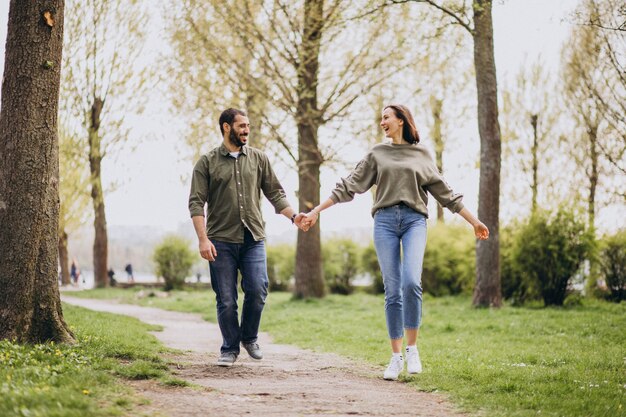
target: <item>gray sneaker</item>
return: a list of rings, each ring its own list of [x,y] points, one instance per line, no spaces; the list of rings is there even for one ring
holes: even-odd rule
[[[263,358],[263,354],[259,347],[258,343],[254,342],[250,343],[241,343],[244,348],[248,353],[250,357],[257,360],[261,360]]]
[[[218,359],[217,364],[218,366],[222,366],[229,367],[233,365],[237,358],[237,354],[233,352],[223,352]]]

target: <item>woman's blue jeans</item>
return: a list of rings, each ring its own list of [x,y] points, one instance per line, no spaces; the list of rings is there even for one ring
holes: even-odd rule
[[[380,209],[374,214],[374,242],[380,267],[382,272],[385,294],[385,310],[387,326],[390,339],[401,339],[404,335],[404,329],[418,329],[421,323],[422,307],[422,292],[421,279],[427,232],[426,216],[417,212],[402,204]]]
[[[216,295],[218,323],[223,337],[221,352],[232,352],[238,354],[240,350],[240,342],[249,343],[256,342],[262,313],[268,292],[268,280],[265,245],[265,241],[255,241],[249,231],[245,229],[243,245],[212,240],[217,252],[217,256],[213,262],[209,262],[211,277],[211,284]],[[242,309],[241,324],[239,322],[237,301],[238,297],[237,284],[238,270],[242,277],[241,283],[244,294],[244,300]]]

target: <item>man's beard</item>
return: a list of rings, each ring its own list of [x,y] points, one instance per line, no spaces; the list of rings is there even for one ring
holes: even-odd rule
[[[233,130],[231,130],[229,136],[231,143],[237,147],[241,147],[245,145],[247,143],[242,142],[242,141],[237,133]]]

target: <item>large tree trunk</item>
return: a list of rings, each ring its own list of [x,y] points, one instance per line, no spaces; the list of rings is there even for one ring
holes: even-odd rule
[[[474,0],[474,60],[478,100],[478,121],[481,146],[478,217],[486,224],[490,231],[490,239],[477,241],[477,275],[473,298],[473,306],[496,307],[501,306],[501,288],[499,258],[499,201],[500,189],[501,145],[500,129],[498,121],[497,86],[493,43],[492,0]]]
[[[59,261],[61,272],[61,281],[62,285],[69,285],[70,283],[69,259],[68,252],[68,234],[63,230],[59,232],[58,241],[58,245]]]
[[[57,118],[62,49],[64,0],[23,1],[11,0],[9,12],[5,65],[0,116],[0,338],[33,343],[48,341],[70,342],[74,340],[63,318],[59,295],[57,270],[58,258],[57,248],[59,203],[58,186],[58,151]]]
[[[95,235],[94,239],[93,252],[94,281],[97,288],[108,287],[108,278],[107,274],[108,266],[108,243],[106,219],[103,190],[101,176],[101,164],[102,160],[101,139],[99,135],[100,119],[104,101],[95,96],[90,115],[89,140],[89,157],[91,177],[91,193],[94,210],[94,229]]]
[[[435,161],[439,171],[443,176],[443,162],[444,142],[442,132],[442,110],[443,102],[441,99],[437,99],[435,96],[431,96],[430,100],[433,119],[433,125],[432,134],[435,150]],[[443,207],[437,201],[437,221],[443,223],[444,221],[444,216]]]
[[[319,176],[322,159],[318,147],[317,135],[321,120],[317,106],[317,93],[320,43],[323,26],[323,0],[305,0],[303,39],[300,57],[300,66],[298,70],[298,98],[297,113],[299,160],[299,210],[306,212],[319,204],[320,180]],[[307,232],[298,231],[296,254],[295,285],[295,296],[299,298],[314,297],[321,297],[325,295],[321,255],[320,222]]]

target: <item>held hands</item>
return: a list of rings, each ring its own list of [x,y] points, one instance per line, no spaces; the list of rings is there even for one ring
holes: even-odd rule
[[[295,225],[306,233],[310,228],[314,226],[319,216],[319,214],[313,211],[308,213],[299,213],[294,220]]]
[[[485,240],[488,239],[489,235],[489,231],[486,225],[479,221],[479,222],[473,225],[475,234],[476,237],[481,240]]]

